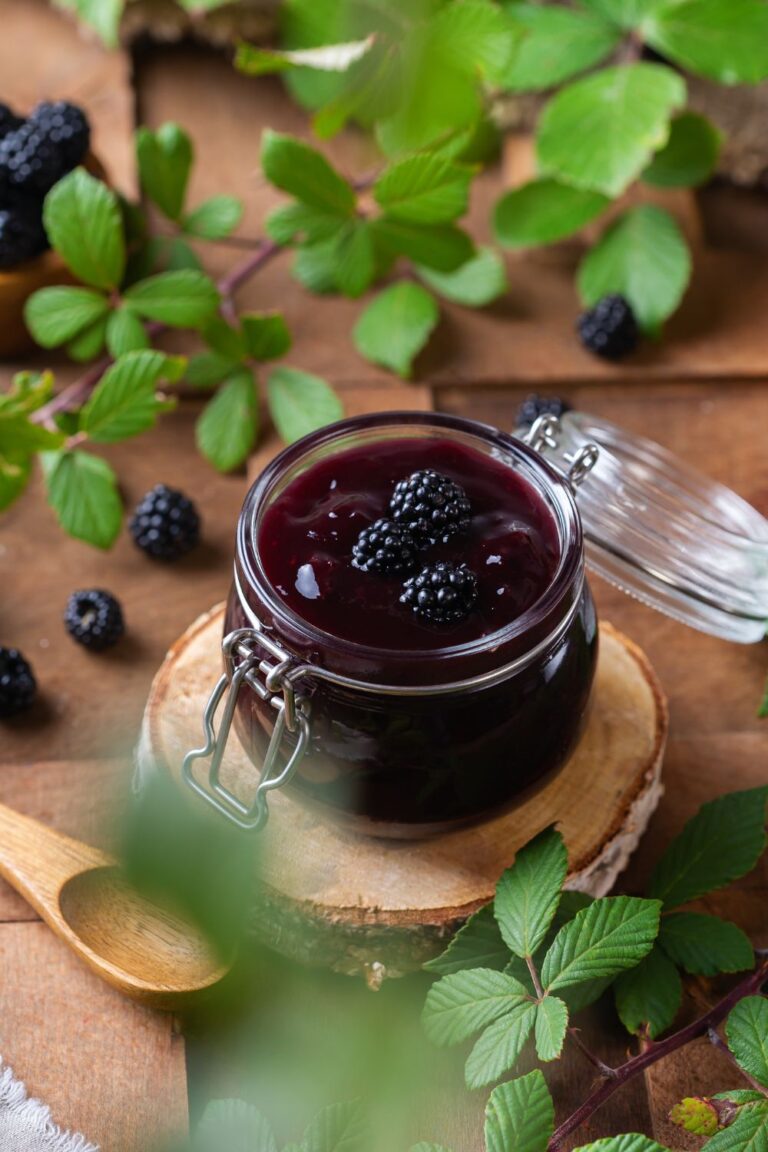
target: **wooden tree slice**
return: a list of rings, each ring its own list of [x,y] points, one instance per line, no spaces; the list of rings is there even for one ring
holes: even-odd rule
[[[666,701],[651,666],[639,648],[608,624],[603,624],[595,689],[586,731],[573,757],[557,777],[518,808],[490,821],[429,840],[399,842],[358,835],[337,828],[281,791],[271,794],[270,818],[260,845],[260,893],[253,917],[254,931],[274,948],[295,958],[348,973],[364,973],[371,983],[412,970],[439,952],[468,916],[492,898],[499,875],[513,862],[517,849],[542,829],[555,821],[566,839],[570,861],[568,887],[599,895],[609,891],[638,842],[662,793],[660,774],[667,729]],[[202,711],[219,673],[223,607],[218,606],[198,619],[172,647],[151,688],[137,758],[140,780],[157,769],[178,775],[186,751],[200,744]],[[221,780],[241,798],[252,797],[259,775],[233,734],[225,755]]]

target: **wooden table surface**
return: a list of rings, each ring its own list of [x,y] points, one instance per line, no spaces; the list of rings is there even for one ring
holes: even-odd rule
[[[693,286],[662,347],[645,349],[626,369],[602,364],[582,353],[574,339],[573,246],[510,258],[510,297],[480,314],[448,309],[434,346],[420,361],[417,385],[403,385],[359,359],[348,337],[359,304],[310,298],[289,277],[288,260],[279,260],[241,292],[244,306],[283,308],[296,339],[290,362],[325,376],[339,387],[349,411],[433,406],[510,428],[518,402],[532,386],[565,395],[572,403],[658,440],[768,513],[768,328],[768,209],[758,198],[728,192],[708,196]],[[38,482],[0,522],[0,643],[19,646],[35,664],[42,698],[30,713],[4,725],[0,740],[0,800],[58,827],[102,842],[107,812],[127,789],[130,757],[148,685],[168,645],[195,616],[227,593],[235,521],[247,483],[245,476],[220,477],[197,457],[192,440],[196,406],[187,402],[142,441],[110,448],[128,507],[157,481],[182,487],[198,503],[204,518],[204,546],[172,570],[146,561],[124,536],[108,556],[63,537],[44,504]],[[80,1128],[108,1152],[145,1152],[160,1135],[185,1127],[189,1070],[193,1116],[208,1095],[242,1095],[270,1109],[243,1034],[195,1032],[185,1046],[172,1021],[126,1003],[83,970],[11,891],[0,886],[0,1053],[65,1126]],[[192,184],[193,200],[224,190],[246,197],[245,236],[258,237],[264,212],[278,199],[259,177],[258,148],[263,126],[303,133],[304,118],[272,80],[250,81],[235,74],[225,58],[201,47],[144,46],[131,58],[80,39],[68,21],[38,0],[0,0],[0,98],[24,106],[44,97],[70,96],[87,106],[95,126],[95,146],[116,184],[130,192],[135,182],[130,139],[135,118],[152,126],[173,118],[192,131],[199,158]],[[765,671],[765,648],[730,645],[689,631],[596,582],[600,612],[645,647],[670,696],[671,738],[665,766],[666,796],[622,884],[636,891],[660,849],[705,798],[765,781],[768,770],[768,728],[755,715]],[[663,1141],[669,1134],[666,1110],[698,1078],[699,1087],[722,1086],[722,1060],[704,1045],[659,1065],[610,1103],[574,1143],[619,1130],[643,1130]],[[114,652],[95,657],[71,644],[60,619],[69,590],[83,586],[108,586],[124,603],[129,635]],[[441,1140],[457,1152],[479,1152],[484,1093],[466,1096],[446,1081],[419,1129],[423,1138]],[[765,866],[725,897],[709,900],[768,944],[765,906],[768,878]],[[576,1054],[559,1065],[552,1078],[559,1111],[568,1112],[592,1078]],[[341,1002],[354,1005],[369,993],[317,977],[325,991],[316,1028],[324,1034]],[[584,1024],[596,1047],[618,1059],[628,1040],[600,1009]],[[351,172],[371,166],[369,144],[355,136],[331,143],[331,152]],[[478,236],[487,231],[488,204],[498,191],[499,174],[483,177],[472,211]],[[76,371],[57,357],[36,358],[68,381]],[[227,268],[233,253],[223,248],[212,253],[213,268]],[[0,388],[9,382],[14,366],[0,369]],[[415,995],[406,988],[381,995],[406,999]]]

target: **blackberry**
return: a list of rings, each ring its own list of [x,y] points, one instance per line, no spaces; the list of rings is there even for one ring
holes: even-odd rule
[[[517,411],[516,422],[516,427],[531,427],[537,418],[543,415],[551,415],[559,418],[566,412],[571,410],[571,405],[566,401],[558,397],[544,397],[537,394],[531,394],[522,402]]]
[[[28,118],[60,152],[66,171],[78,166],[90,147],[90,124],[84,112],[76,105],[63,101],[39,103]]]
[[[36,681],[30,665],[16,648],[0,647],[0,718],[6,718],[26,710],[32,703],[36,694]]]
[[[417,544],[409,530],[403,525],[389,519],[378,519],[370,526],[362,530],[353,548],[353,566],[365,572],[373,572],[383,575],[402,574],[412,570],[416,562]]]
[[[172,561],[191,551],[199,541],[200,529],[200,519],[194,504],[182,493],[163,484],[159,484],[146,494],[137,506],[129,523],[129,529],[136,545],[151,557],[166,561]]]
[[[411,608],[417,616],[429,623],[444,624],[460,621],[470,613],[477,599],[478,591],[477,579],[473,571],[464,564],[457,565],[450,562],[438,562],[424,567],[421,572],[405,581],[399,602]]]
[[[639,339],[639,331],[636,319],[630,304],[624,297],[618,294],[611,294],[605,296],[591,309],[582,314],[577,323],[577,329],[582,343],[588,350],[605,359],[618,360],[635,350]]]
[[[16,116],[10,108],[5,103],[0,103],[0,138],[15,130],[21,126],[23,122],[22,118]]]
[[[120,604],[110,593],[99,589],[89,589],[74,592],[69,598],[64,615],[64,622],[69,635],[77,642],[94,651],[100,651],[115,644],[124,633],[124,622]]]
[[[468,529],[471,516],[471,506],[463,488],[447,477],[431,469],[416,471],[396,485],[390,503],[390,511],[395,521],[407,527],[421,548],[448,540],[453,536]]]
[[[48,247],[48,241],[39,217],[17,209],[0,209],[0,269],[6,269],[22,263],[38,255]]]

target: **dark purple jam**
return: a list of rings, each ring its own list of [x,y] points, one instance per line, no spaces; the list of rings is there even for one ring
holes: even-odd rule
[[[433,650],[476,641],[501,629],[532,607],[551,583],[560,556],[555,519],[536,490],[517,470],[467,445],[444,439],[383,440],[371,447],[355,447],[318,461],[286,487],[264,514],[257,541],[266,576],[290,609],[315,627],[334,636],[368,646],[402,651]],[[461,484],[470,500],[472,516],[468,532],[421,550],[418,565],[448,560],[466,564],[478,576],[478,600],[466,619],[451,624],[427,624],[400,602],[403,577],[361,572],[351,564],[353,546],[361,530],[386,515],[396,482],[425,467]]]

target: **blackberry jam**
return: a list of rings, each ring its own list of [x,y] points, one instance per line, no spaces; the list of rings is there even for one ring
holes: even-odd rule
[[[286,658],[267,662],[273,674],[257,679],[258,659],[238,694],[234,724],[257,769],[263,762],[280,716],[278,765],[289,763],[291,794],[361,831],[400,837],[429,835],[493,814],[515,803],[564,765],[577,740],[587,708],[597,654],[597,622],[585,577],[581,524],[569,482],[521,440],[474,422],[436,414],[404,413],[361,417],[330,426],[289,447],[270,464],[247,496],[239,523],[234,581],[224,631],[253,638]],[[441,624],[423,619],[401,600],[405,575],[362,571],[352,564],[352,549],[362,530],[387,515],[395,485],[413,472],[429,468],[464,488],[471,507],[469,528],[420,550],[417,564],[466,564],[477,577],[477,598],[464,618]],[[276,693],[279,680],[300,703],[302,728],[285,729]]]

